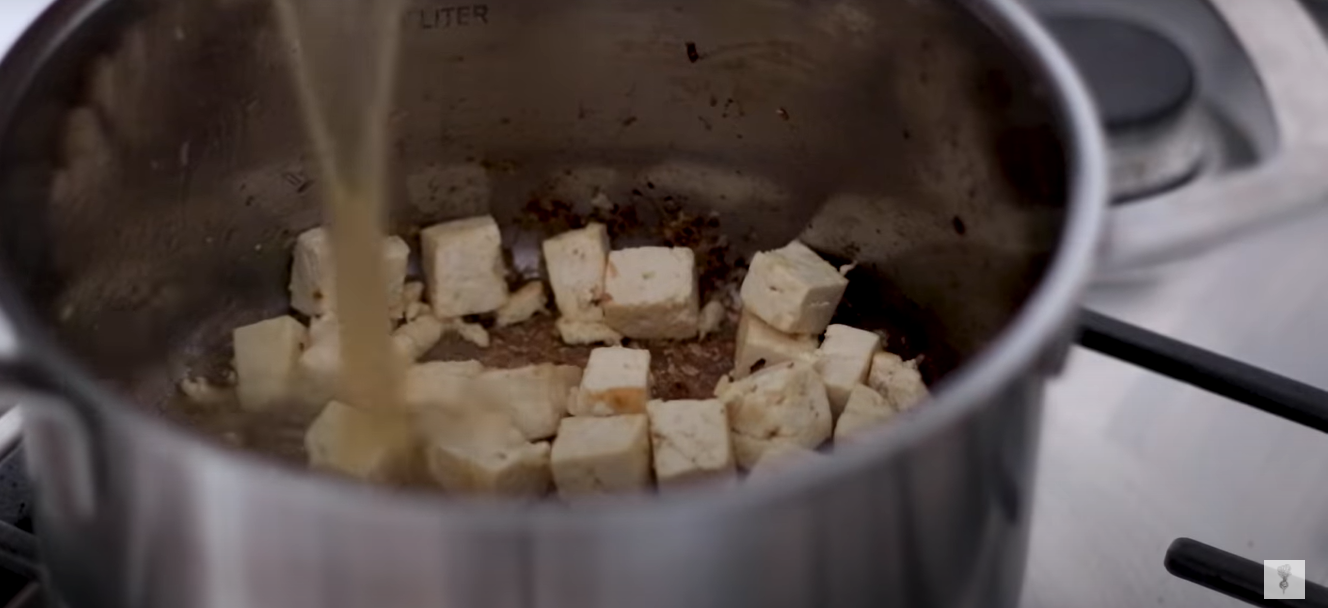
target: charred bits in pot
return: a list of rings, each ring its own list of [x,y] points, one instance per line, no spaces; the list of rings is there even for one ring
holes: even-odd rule
[[[559,233],[569,230],[584,227],[584,219],[574,210],[573,205],[562,200],[534,197],[526,203],[523,208],[522,223],[536,227],[549,234]]]
[[[697,215],[684,210],[675,202],[667,200],[661,204],[661,210],[666,218],[661,235],[668,246],[690,248],[694,251],[699,277],[699,288],[702,300],[729,281],[732,267],[728,260],[729,242],[721,230],[718,214]]]
[[[591,220],[604,224],[611,236],[623,235],[642,225],[635,206],[624,206],[614,202],[609,209],[597,208],[591,213]]]

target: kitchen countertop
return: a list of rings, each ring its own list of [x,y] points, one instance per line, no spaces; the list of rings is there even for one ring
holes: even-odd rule
[[[1253,559],[1306,559],[1308,579],[1328,583],[1328,482],[1328,436],[1083,349],[1075,349],[1062,376],[1049,387],[1034,514],[1034,529],[1023,605],[1029,608],[1099,608],[1103,606],[1241,606],[1245,605],[1169,575],[1161,562],[1171,540],[1185,535]],[[1328,267],[1321,262],[1328,221],[1326,211],[1228,246],[1210,254],[1160,271],[1150,279],[1096,287],[1087,302],[1093,309],[1321,387],[1328,387],[1328,365],[1322,355],[1328,347]],[[0,4],[0,54],[4,50],[48,0],[3,0]]]

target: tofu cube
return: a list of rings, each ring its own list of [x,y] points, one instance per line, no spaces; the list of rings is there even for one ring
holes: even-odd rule
[[[547,303],[547,297],[542,283],[538,281],[533,281],[526,284],[511,294],[507,302],[496,311],[496,326],[501,327],[506,327],[527,321],[539,313],[545,310]]]
[[[698,336],[699,318],[699,297],[694,252],[687,248],[642,247],[610,252],[605,272],[605,295],[603,301],[605,323],[627,337],[645,339],[688,339]]]
[[[477,385],[476,380],[485,369],[477,360],[452,362],[436,361],[415,365],[406,370],[403,390],[405,404],[408,410],[415,412],[436,409],[466,407],[472,406]]]
[[[865,385],[859,384],[853,387],[846,405],[835,426],[834,439],[837,443],[847,441],[855,434],[867,428],[883,424],[896,414],[896,409],[883,395]]]
[[[314,468],[337,472],[367,481],[395,484],[411,484],[425,479],[423,462],[422,441],[409,416],[383,412],[370,412],[333,401],[327,405],[306,432],[305,445],[310,465]]]
[[[753,370],[793,361],[814,362],[817,349],[817,339],[811,336],[786,334],[772,327],[756,316],[744,312],[739,322],[735,348],[735,366],[733,375],[736,380],[747,377]]]
[[[450,492],[500,494],[512,496],[538,496],[546,493],[550,485],[548,443],[531,444],[522,434],[505,412],[486,407],[482,401],[472,393],[464,396],[471,399],[455,406],[424,410],[417,418],[417,431],[425,438],[428,472],[441,487]]]
[[[606,227],[598,223],[592,223],[581,229],[569,231],[544,241],[542,247],[551,287],[557,307],[563,318],[575,321],[600,321],[604,317],[600,302],[603,295],[605,270],[610,248],[610,242]]]
[[[205,377],[189,377],[180,381],[178,385],[179,390],[193,403],[201,405],[217,405],[237,402],[234,386],[219,386]]]
[[[578,386],[582,378],[582,370],[574,366],[542,364],[515,369],[489,370],[479,375],[479,387],[488,404],[506,411],[526,439],[537,440],[551,438],[557,431],[559,422],[567,414],[569,397],[573,389]]]
[[[242,409],[248,411],[269,411],[286,406],[297,396],[299,377],[298,364],[301,353],[308,339],[308,330],[297,320],[288,315],[237,328],[233,332],[234,367],[237,375],[237,398]]]
[[[441,319],[444,334],[456,333],[464,340],[482,348],[488,348],[491,343],[490,336],[484,326],[478,323],[470,323],[460,318]]]
[[[603,347],[592,350],[583,375],[577,397],[570,405],[572,414],[576,416],[608,416],[643,413],[650,398],[650,351],[617,347]]]
[[[563,342],[569,345],[604,344],[613,345],[620,345],[623,339],[622,335],[600,321],[580,321],[568,319],[564,317],[556,320],[556,327]]]
[[[404,318],[407,322],[412,321],[425,314],[432,314],[432,308],[423,302],[423,297],[425,289],[425,285],[421,282],[416,281],[406,282],[403,288],[402,297],[402,306]]]
[[[723,403],[718,400],[685,400],[663,401],[655,400],[647,404],[655,477],[661,486],[687,483],[700,479],[729,475],[734,472],[734,459],[726,411]]]
[[[328,231],[320,226],[298,235],[294,249],[291,277],[289,284],[291,307],[313,318],[335,311],[335,276],[331,241]],[[384,264],[383,269],[387,292],[390,318],[400,318],[404,313],[404,288],[408,265],[409,247],[399,236],[389,236],[384,241],[383,250]]]
[[[879,352],[872,358],[872,365],[867,384],[882,395],[899,411],[907,410],[929,397],[929,391],[923,380],[916,360],[905,362],[896,354],[885,352]]]
[[[750,469],[766,451],[781,443],[788,443],[814,450],[831,436],[833,421],[825,387],[812,365],[802,362],[790,362],[764,369],[744,379],[731,383],[718,397],[727,406],[736,461],[740,468]]]
[[[492,216],[482,216],[443,223],[421,231],[422,259],[428,285],[429,298],[435,315],[441,318],[452,318],[495,311],[509,299],[500,229]]]
[[[299,358],[299,373],[300,379],[299,402],[319,409],[328,402],[340,396],[343,366],[340,334],[341,328],[335,316],[327,315],[313,320],[309,332],[309,344]],[[423,356],[438,340],[442,330],[438,320],[427,317],[404,323],[392,335],[394,352],[400,357],[401,366],[406,366]]]
[[[443,322],[430,315],[418,317],[401,325],[392,334],[393,346],[404,361],[413,362],[419,360],[439,342],[447,329]]]
[[[341,369],[340,328],[334,316],[329,315],[312,320],[308,335],[308,346],[300,356],[298,362],[299,388],[297,392],[301,403],[310,407],[322,408],[336,396],[340,381]]]
[[[782,249],[755,254],[741,288],[741,297],[746,312],[753,314],[780,331],[792,334],[820,334],[830,322],[849,283],[837,269],[800,242],[795,241]]]
[[[429,471],[437,483],[448,492],[499,495],[513,497],[539,497],[547,493],[551,487],[550,445],[547,441],[531,444],[527,443],[513,446],[459,445],[430,445],[427,449]]]
[[[756,480],[763,479],[787,470],[810,464],[825,458],[825,454],[788,443],[779,443],[766,450],[747,475],[747,480]]]
[[[434,407],[416,412],[417,429],[431,446],[445,446],[457,449],[504,449],[522,446],[529,443],[505,411],[489,406],[472,390],[461,396],[463,400],[440,407]],[[475,379],[468,379],[473,387]]]
[[[853,387],[866,382],[874,354],[879,349],[881,340],[877,334],[847,326],[835,324],[827,327],[824,339],[817,353],[815,366],[826,386],[832,410],[836,416],[843,411]]]
[[[651,477],[651,451],[647,417],[644,413],[620,416],[585,418],[563,418],[551,452],[552,474],[559,494],[564,497],[643,489],[649,485]]]
[[[703,340],[710,334],[717,332],[721,327],[728,313],[727,309],[721,301],[717,300],[710,300],[707,304],[702,307],[699,314],[698,327],[698,339]]]

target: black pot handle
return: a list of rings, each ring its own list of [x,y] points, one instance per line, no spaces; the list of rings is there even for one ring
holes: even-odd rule
[[[1328,432],[1328,392],[1294,380],[1117,320],[1085,309],[1081,314],[1081,332],[1078,342],[1084,347],[1246,404],[1263,411],[1323,432]]]
[[[1172,542],[1167,551],[1164,563],[1168,571],[1178,577],[1256,606],[1271,607],[1328,608],[1328,588],[1305,580],[1305,599],[1264,599],[1264,565],[1188,538],[1179,538]]]

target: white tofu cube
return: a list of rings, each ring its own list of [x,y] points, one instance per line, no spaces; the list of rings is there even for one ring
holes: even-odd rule
[[[541,364],[516,369],[488,370],[479,375],[480,388],[489,405],[505,410],[526,439],[533,440],[547,439],[556,433],[560,421],[567,413],[569,396],[573,389],[581,382],[582,370],[574,366]]]
[[[745,311],[755,315],[780,331],[792,334],[820,334],[829,324],[849,282],[831,265],[800,242],[795,241],[782,249],[755,254],[741,288],[741,296]]]
[[[477,323],[469,323],[460,318],[441,319],[443,325],[445,334],[456,333],[463,339],[476,345],[482,348],[486,348],[490,346],[490,337],[486,329],[481,325]]]
[[[563,418],[552,447],[551,462],[553,477],[559,493],[563,497],[643,489],[649,485],[651,477],[651,451],[647,416],[642,414],[586,418]]]
[[[427,449],[429,471],[437,483],[448,492],[485,494],[515,497],[538,497],[547,493],[551,487],[550,445],[547,441],[532,444],[526,443],[513,446],[461,445],[431,444]]]
[[[428,472],[439,485],[449,492],[501,494],[513,496],[537,496],[546,493],[550,484],[548,443],[530,444],[506,413],[491,409],[473,392],[460,396],[469,400],[446,407],[424,410],[417,418],[417,431],[425,438]]]
[[[768,449],[781,443],[790,443],[809,449],[815,449],[831,436],[833,421],[825,386],[811,365],[800,362],[790,362],[762,370],[744,379],[731,383],[718,397],[727,406],[736,461],[741,468],[750,469]]]
[[[650,398],[650,351],[617,347],[604,347],[592,350],[583,375],[577,397],[570,405],[571,413],[576,416],[608,416],[643,413]]]
[[[815,366],[826,386],[832,410],[836,416],[843,411],[853,387],[866,382],[874,354],[879,349],[881,340],[877,334],[843,325],[834,324],[827,327],[824,339],[817,353]]]
[[[810,464],[825,458],[825,454],[788,443],[779,443],[767,449],[749,471],[746,479],[754,481],[767,478],[778,473]]]
[[[730,375],[726,374],[718,379],[715,387],[712,392],[713,395],[718,396],[727,391],[731,386],[733,381]]]
[[[503,305],[508,297],[506,270],[499,227],[492,216],[482,216],[438,224],[421,231],[422,259],[427,280],[430,302],[434,312],[439,318],[452,318],[494,311]]]
[[[581,229],[569,231],[544,241],[542,246],[550,284],[557,307],[564,318],[574,321],[599,321],[604,317],[600,302],[603,295],[605,270],[610,247],[609,237],[605,225],[592,223]]]
[[[511,294],[507,302],[496,311],[496,326],[501,327],[506,327],[526,321],[545,310],[547,303],[547,297],[542,283],[538,281],[533,281],[526,284]]]
[[[327,315],[313,320],[309,332],[309,344],[299,358],[299,402],[311,407],[320,408],[328,402],[340,396],[343,366],[342,361],[340,326],[335,316]],[[438,341],[433,332],[440,332],[438,321],[430,318],[420,318],[400,326],[393,334],[393,347],[403,367],[417,360]]]
[[[237,375],[237,395],[241,408],[247,411],[268,411],[288,405],[296,396],[299,381],[298,361],[308,337],[308,330],[297,320],[288,315],[237,328],[233,332],[234,367]]]
[[[896,354],[885,352],[880,352],[873,356],[872,365],[867,384],[886,398],[897,410],[904,411],[918,404],[929,396],[929,391],[924,382],[918,368],[917,359],[905,362]]]
[[[402,297],[402,308],[405,320],[408,322],[414,320],[420,316],[427,314],[432,314],[432,308],[423,302],[423,297],[425,289],[424,283],[416,281],[406,282],[403,288]]]
[[[645,339],[686,339],[698,336],[699,316],[699,297],[694,254],[689,248],[642,247],[610,252],[605,272],[605,292],[603,303],[605,323],[627,337]]]
[[[309,325],[309,344],[311,345],[339,339],[341,329],[339,323],[335,314],[328,314],[318,317],[312,318]]]
[[[722,302],[718,300],[711,300],[700,310],[698,325],[698,339],[703,340],[710,334],[714,333],[720,329],[727,314],[727,310]]]
[[[396,484],[415,483],[425,478],[421,439],[409,416],[383,412],[369,412],[334,401],[328,404],[306,432],[305,445],[310,464],[313,468],[332,471],[369,481]]]
[[[405,405],[411,411],[419,412],[425,410],[472,406],[477,385],[476,380],[485,368],[477,361],[470,361],[436,361],[414,365],[406,370],[403,389]]]
[[[425,437],[428,444],[434,446],[446,446],[454,448],[503,449],[521,446],[529,443],[504,410],[490,407],[478,393],[476,378],[466,378],[466,383],[471,387],[455,401],[416,412],[416,430]]]
[[[734,472],[734,459],[726,411],[723,403],[718,400],[687,400],[657,401],[647,404],[655,477],[661,486],[686,483],[700,479],[729,475]]]
[[[568,319],[564,317],[557,320],[556,327],[563,342],[569,345],[581,345],[596,344],[619,345],[623,339],[622,335],[600,321],[580,321]]]
[[[865,385],[859,384],[853,387],[845,408],[837,420],[834,432],[834,439],[837,443],[847,441],[855,434],[867,428],[883,424],[896,414],[896,409],[883,395]]]
[[[289,286],[291,307],[313,318],[335,311],[335,276],[331,241],[327,230],[321,227],[306,231],[297,237],[293,255],[292,271]],[[384,265],[383,269],[389,305],[389,316],[394,319],[402,316],[404,312],[403,294],[410,250],[405,241],[395,235],[385,238],[383,248]]]
[[[237,402],[236,393],[234,387],[228,386],[218,386],[205,377],[189,377],[180,381],[178,388],[191,402],[202,405],[216,405]]]
[[[412,362],[417,361],[432,349],[441,339],[446,329],[445,325],[440,321],[432,316],[421,316],[398,327],[392,334],[394,348],[404,361]]]
[[[310,407],[323,407],[336,396],[339,387],[341,372],[340,328],[334,316],[329,315],[314,319],[311,323],[308,336],[308,346],[300,356],[298,362],[299,387],[298,392],[299,402]]]
[[[754,368],[758,369],[792,361],[814,362],[817,348],[817,339],[811,336],[786,334],[772,327],[760,319],[748,313],[744,313],[739,322],[735,348],[735,365],[733,375],[735,379],[746,378]]]

